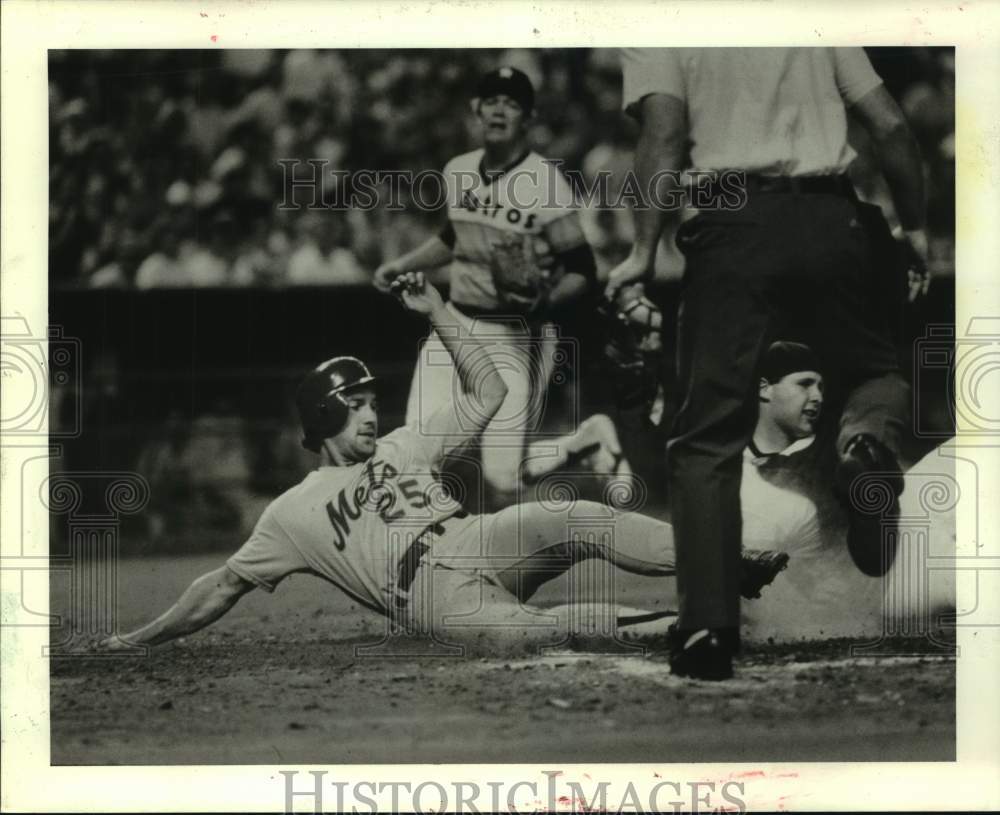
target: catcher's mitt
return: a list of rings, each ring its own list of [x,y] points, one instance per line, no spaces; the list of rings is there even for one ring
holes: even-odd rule
[[[616,374],[619,403],[626,407],[653,401],[657,396],[659,385],[658,369],[662,347],[662,313],[657,305],[644,296],[643,284],[636,284],[620,289],[613,302],[606,301],[599,307],[606,331],[604,354]]]
[[[540,264],[536,253],[535,238],[528,236],[509,235],[493,245],[490,260],[494,283],[499,297],[505,304],[525,313],[537,310],[544,302],[552,286],[551,271]]]

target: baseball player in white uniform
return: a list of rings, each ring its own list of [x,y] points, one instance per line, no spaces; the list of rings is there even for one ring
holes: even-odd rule
[[[816,431],[824,406],[823,364],[809,346],[780,340],[768,348],[758,370],[758,418],[752,437],[744,451],[740,494],[743,546],[760,546],[790,554],[790,564],[778,585],[748,612],[750,632],[757,638],[788,639],[878,634],[888,615],[909,615],[908,624],[915,627],[915,616],[954,607],[954,584],[944,574],[935,574],[920,561],[916,529],[926,536],[926,549],[936,557],[951,557],[956,546],[953,504],[943,496],[953,482],[943,469],[948,461],[934,449],[903,475],[902,515],[914,522],[908,543],[885,577],[868,577],[855,568],[844,542],[847,524],[820,461]],[[925,494],[930,486],[937,497],[929,503]]]
[[[758,397],[758,417],[752,437],[744,450],[740,497],[743,525],[743,545],[753,547],[767,539],[770,548],[799,551],[819,546],[822,531],[816,503],[807,495],[814,490],[802,488],[802,480],[815,471],[814,461],[816,430],[822,411],[825,385],[817,357],[809,347],[798,343],[780,341],[772,344],[765,353],[759,368]]]
[[[394,283],[408,309],[427,316],[440,342],[452,357],[461,386],[456,403],[379,438],[375,380],[363,363],[352,357],[334,357],[307,374],[296,396],[304,433],[303,445],[321,455],[320,467],[269,505],[247,542],[219,568],[195,580],[173,607],[147,626],[104,642],[111,651],[132,644],[155,645],[195,631],[221,617],[246,593],[258,587],[269,592],[288,574],[306,572],[328,580],[363,606],[412,630],[444,638],[526,639],[542,631],[551,638],[553,627],[538,626],[547,613],[525,604],[541,585],[582,560],[597,559],[637,574],[670,576],[675,572],[670,526],[639,514],[620,512],[593,502],[516,504],[490,516],[465,513],[439,476],[444,454],[483,431],[506,399],[508,388],[475,331],[464,331],[433,286],[426,284],[419,273],[406,273]],[[755,597],[787,563],[787,556],[748,551],[744,556],[741,591]]]
[[[585,296],[595,277],[595,260],[585,238],[569,184],[556,167],[527,146],[527,129],[534,103],[534,88],[526,75],[513,67],[501,67],[482,76],[472,105],[482,130],[483,147],[453,158],[444,168],[449,221],[443,232],[407,254],[382,265],[375,271],[374,284],[385,292],[394,278],[403,273],[449,265],[450,289],[448,309],[457,325],[489,335],[493,359],[507,387],[507,396],[481,439],[482,470],[490,505],[506,506],[518,491],[526,435],[539,426],[557,342],[555,328],[543,321]],[[429,416],[451,401],[458,384],[450,358],[434,333],[421,350],[411,386],[407,410],[407,422]]]

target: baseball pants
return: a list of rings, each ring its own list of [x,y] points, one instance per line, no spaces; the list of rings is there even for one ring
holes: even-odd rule
[[[488,636],[495,643],[559,639],[584,627],[593,632],[595,622],[603,623],[602,634],[615,634],[614,569],[647,576],[672,576],[675,572],[671,525],[636,513],[623,513],[591,501],[515,504],[493,515],[446,524],[441,541],[432,543],[431,552],[444,550],[458,554],[432,557],[421,569],[411,591],[409,613],[412,626],[446,640]],[[572,566],[588,562],[593,568],[576,570],[576,582],[567,581],[567,594],[560,606],[542,609],[526,604],[543,584],[566,573]],[[589,616],[580,614],[578,600],[585,600]],[[604,620],[594,620],[595,609],[604,609]],[[463,539],[447,540],[449,534]]]
[[[490,355],[508,389],[507,397],[480,438],[482,475],[487,485],[500,493],[513,493],[520,485],[520,469],[524,456],[526,436],[539,427],[544,412],[545,394],[552,369],[552,359],[556,349],[554,340],[535,337],[524,320],[514,317],[503,319],[483,318],[473,319],[459,311],[452,303],[446,306],[462,329],[486,341]],[[410,423],[430,414],[448,403],[455,404],[461,386],[449,353],[433,331],[421,348],[410,388],[405,421]]]
[[[752,434],[756,413],[758,360],[771,341],[786,339],[809,343],[822,358],[829,392],[841,406],[837,450],[855,433],[869,432],[898,454],[903,430],[909,421],[910,397],[908,385],[900,374],[878,277],[893,271],[875,266],[873,245],[884,238],[857,202],[839,194],[752,194],[744,210],[703,212],[681,226],[676,241],[687,259],[678,318],[678,382],[682,402],[668,444],[667,471],[677,552],[679,628],[737,628],[740,622],[739,565],[741,537],[740,485],[743,448]]]

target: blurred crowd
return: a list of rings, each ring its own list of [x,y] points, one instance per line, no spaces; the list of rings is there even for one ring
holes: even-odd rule
[[[620,114],[620,71],[613,49],[457,50],[396,50],[51,51],[49,68],[50,280],[54,286],[117,287],[274,286],[366,283],[378,262],[409,250],[442,225],[443,214],[404,206],[403,211],[306,208],[310,191],[291,185],[285,160],[302,162],[295,176],[308,175],[308,159],[322,160],[329,171],[406,170],[440,169],[451,156],[476,146],[477,132],[468,101],[480,73],[498,64],[514,64],[529,74],[538,89],[538,115],[530,136],[537,150],[590,178],[604,170],[619,179],[630,166],[636,128]],[[939,269],[951,269],[954,249],[954,57],[952,49],[870,49],[873,62],[910,119],[925,153],[930,201],[932,260]],[[585,212],[585,225],[603,271],[625,255],[632,237],[630,213],[596,206]],[[854,134],[861,154],[853,173],[863,196],[892,209],[860,134]],[[659,273],[676,276],[681,263],[666,239]],[[324,194],[332,201],[346,181],[328,172]]]

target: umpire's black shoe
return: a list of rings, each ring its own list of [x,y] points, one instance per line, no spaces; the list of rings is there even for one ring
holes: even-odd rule
[[[749,599],[755,599],[761,597],[761,590],[772,583],[776,576],[787,567],[789,560],[789,554],[782,552],[763,550],[743,549],[741,557],[741,571],[740,592],[743,597]]]
[[[839,464],[836,481],[836,490],[848,517],[847,547],[854,563],[864,574],[874,577],[883,576],[893,564],[896,554],[898,532],[896,528],[899,512],[898,498],[903,488],[903,478],[897,459],[886,446],[869,434],[858,434],[849,441]]]
[[[704,629],[692,632],[684,632],[674,629],[671,634],[673,645],[670,656],[671,673],[678,676],[710,681],[721,681],[733,677],[733,657],[738,648],[738,635],[735,631]]]

